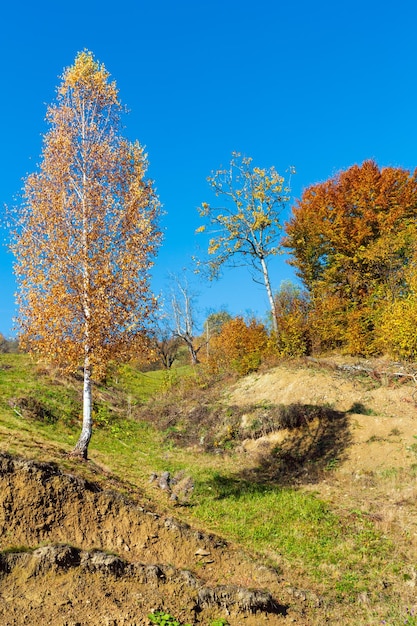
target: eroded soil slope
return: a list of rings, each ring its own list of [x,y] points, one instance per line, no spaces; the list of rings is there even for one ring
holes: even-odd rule
[[[214,536],[207,536],[169,517],[163,517],[115,493],[103,491],[94,485],[70,475],[62,474],[55,465],[38,463],[1,454],[0,459],[0,562],[0,624],[52,624],[57,625],[94,624],[150,624],[146,617],[151,610],[165,608],[179,619],[194,624],[210,624],[215,617],[226,616],[231,625],[279,624],[286,623],[289,615],[299,616],[303,613],[294,600],[289,606],[288,596],[275,571],[259,565]],[[250,590],[237,584],[243,577],[252,583]]]
[[[269,403],[288,406],[315,407],[330,407],[343,425],[342,442],[332,433],[322,431],[323,424],[313,421],[295,434],[283,429],[243,442],[243,451],[254,466],[276,446],[295,439],[295,447],[302,450],[315,445],[321,436],[326,444],[326,435],[333,437],[326,460],[328,470],[313,476],[307,463],[304,467],[304,473],[297,474],[295,479],[302,488],[314,491],[343,517],[353,510],[364,510],[374,521],[377,528],[388,534],[410,562],[417,562],[417,407],[416,374],[412,368],[408,370],[395,363],[378,360],[362,360],[344,357],[335,357],[303,365],[298,368],[281,366],[262,374],[254,374],[239,381],[228,397],[228,403],[245,406],[249,403]]]
[[[417,460],[413,445],[416,441],[417,396],[416,385],[411,375],[397,365],[380,361],[349,360],[345,357],[314,363],[312,367],[278,367],[264,374],[253,374],[240,381],[228,397],[230,404],[243,405],[266,402],[288,406],[292,405],[328,407],[344,416],[349,434],[349,444],[343,452],[343,462],[338,469],[343,474],[361,473],[396,467],[404,467]],[[269,440],[282,441],[288,437],[288,431],[282,429],[274,434],[245,443],[245,449],[250,450],[265,446]]]

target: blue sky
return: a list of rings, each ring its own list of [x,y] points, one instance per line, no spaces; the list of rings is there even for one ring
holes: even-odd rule
[[[131,111],[125,120],[126,135],[146,146],[150,163],[149,173],[155,183],[166,213],[163,223],[165,238],[154,268],[154,290],[165,289],[168,274],[189,267],[199,241],[194,230],[201,224],[196,208],[210,197],[206,176],[228,162],[234,150],[252,157],[259,167],[275,166],[280,173],[294,165],[298,173],[293,179],[293,198],[299,197],[304,188],[367,158],[374,158],[380,166],[391,165],[414,169],[416,165],[417,55],[417,6],[414,1],[380,2],[366,0],[336,1],[226,0],[75,0],[68,2],[20,0],[1,4],[0,13],[0,122],[1,134],[0,205],[12,204],[26,174],[36,169],[41,149],[46,107],[53,99],[64,68],[72,64],[77,52],[87,47],[115,78],[123,101]],[[200,317],[226,306],[231,314],[266,314],[267,300],[262,287],[253,283],[247,270],[229,270],[218,283],[194,282]],[[0,249],[0,332],[11,335],[15,288],[10,253]],[[282,256],[271,261],[272,286],[277,290],[282,280],[295,278],[291,268]]]

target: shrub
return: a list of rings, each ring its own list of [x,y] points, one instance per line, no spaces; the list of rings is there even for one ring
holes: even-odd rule
[[[408,360],[417,360],[417,335],[416,331],[417,323],[417,304],[415,296],[405,299],[396,301],[383,312],[380,319],[377,330],[377,342],[383,351],[387,353],[394,358]]]
[[[155,611],[147,616],[152,624],[156,624],[160,626],[182,626],[180,622],[170,614],[163,611]],[[189,624],[185,624],[184,626],[192,626]]]
[[[265,326],[254,319],[246,323],[243,318],[239,316],[224,323],[220,333],[213,338],[210,344],[208,360],[208,365],[211,371],[232,371],[236,372],[240,375],[245,375],[258,369],[268,349],[269,338]]]
[[[308,297],[306,293],[301,291],[298,287],[289,282],[284,282],[279,291],[275,295],[275,307],[278,330],[276,341],[278,354],[282,356],[302,356],[308,354],[310,350],[310,342],[308,330]]]

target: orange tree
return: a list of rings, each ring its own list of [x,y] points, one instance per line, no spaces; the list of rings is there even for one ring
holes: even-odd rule
[[[78,54],[73,65],[64,71],[55,102],[46,110],[50,129],[45,136],[40,170],[26,177],[21,205],[18,210],[13,250],[16,256],[15,267],[19,285],[19,320],[23,345],[36,353],[64,365],[69,369],[83,368],[84,378],[82,430],[73,454],[86,458],[92,431],[92,372],[99,376],[110,359],[127,355],[142,336],[144,325],[155,305],[149,287],[149,272],[160,238],[157,225],[160,207],[151,183],[145,177],[146,157],[139,143],[132,144],[121,136],[121,105],[115,83],[110,80],[108,71],[87,50]]]
[[[388,302],[403,297],[409,290],[405,271],[412,257],[416,241],[415,219],[417,212],[417,178],[405,169],[388,167],[380,169],[374,161],[367,161],[360,166],[356,165],[325,182],[308,187],[293,210],[292,217],[287,224],[284,245],[293,252],[292,262],[309,293],[316,332],[315,343],[321,347],[343,346],[351,353],[365,353],[374,350],[374,332],[378,317]]]
[[[254,319],[247,322],[239,316],[226,321],[222,326],[220,332],[212,337],[210,344],[210,351],[208,359],[208,364],[211,369],[217,371],[234,371],[241,375],[245,375],[258,369],[269,348],[269,337],[264,325]]]

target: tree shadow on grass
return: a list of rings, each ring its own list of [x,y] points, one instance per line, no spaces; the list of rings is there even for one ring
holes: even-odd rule
[[[264,490],[269,487],[278,486],[293,486],[318,482],[327,473],[337,468],[338,464],[346,458],[346,449],[351,442],[347,413],[337,411],[325,406],[294,404],[281,408],[280,422],[276,432],[282,431],[278,443],[270,443],[274,439],[261,437],[255,445],[256,452],[251,453],[252,462],[233,477],[227,478],[218,474],[214,481],[220,498],[244,491]]]

